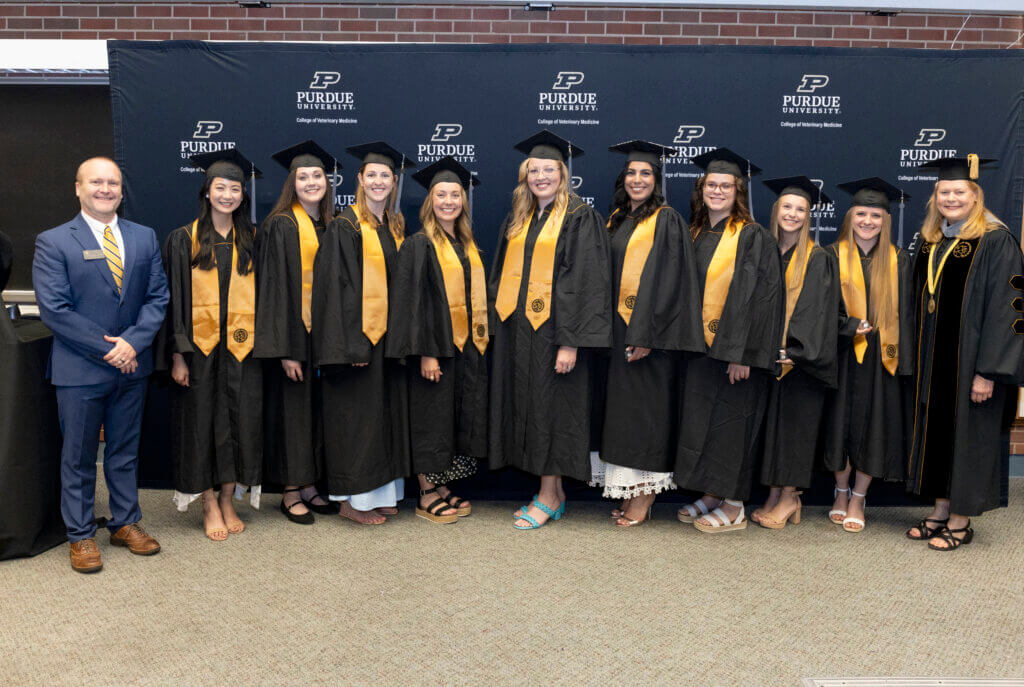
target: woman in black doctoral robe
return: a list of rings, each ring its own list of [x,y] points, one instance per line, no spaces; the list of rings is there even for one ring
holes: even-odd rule
[[[706,171],[697,181],[691,202],[691,224],[699,282],[702,286],[702,318],[705,353],[688,361],[682,386],[679,438],[673,476],[678,487],[702,492],[704,496],[679,510],[678,518],[703,532],[718,533],[744,529],[747,524],[743,503],[749,495],[768,394],[769,379],[779,371],[777,360],[782,332],[784,295],[777,242],[750,216],[747,179],[761,170],[728,149],[717,149],[692,160]]]
[[[782,529],[788,522],[799,523],[801,513],[800,490],[809,487],[820,444],[820,433],[827,390],[835,387],[837,375],[837,327],[839,287],[834,261],[810,236],[811,208],[826,199],[810,178],[804,176],[769,180],[764,182],[778,197],[772,208],[770,229],[779,244],[786,292],[786,311],[779,359],[783,375],[770,381],[761,474],[761,482],[770,487],[769,499],[751,514],[750,519],[767,528]]]
[[[315,259],[323,233],[334,212],[333,190],[326,169],[336,169],[336,160],[311,140],[274,154],[273,158],[289,171],[278,201],[257,232],[260,259],[259,286],[261,297],[257,313],[256,357],[265,359],[265,479],[283,487],[280,509],[293,523],[313,524],[314,512],[326,514],[337,512],[318,492],[316,484],[323,472],[322,422],[320,404],[319,379],[312,360],[312,330],[311,303]]]
[[[328,226],[317,255],[313,289],[313,358],[322,375],[325,463],[330,500],[340,504],[340,515],[361,524],[378,525],[397,512],[397,502],[404,497],[404,477],[410,473],[408,409],[405,372],[401,361],[386,358],[389,305],[397,297],[394,277],[398,252],[404,238],[405,224],[397,203],[398,176],[410,163],[403,154],[381,142],[349,147],[348,152],[361,160],[355,204],[348,207]]]
[[[244,187],[247,176],[255,176],[254,166],[235,149],[195,157],[192,162],[207,171],[199,196],[200,209],[196,220],[169,233],[163,255],[170,294],[164,325],[157,343],[158,365],[171,369],[172,450],[174,470],[175,502],[181,511],[201,495],[206,537],[220,542],[245,529],[231,502],[237,487],[252,489],[251,503],[258,508],[261,488],[263,384],[262,363],[253,356],[256,295],[254,228],[250,218],[250,198]]]
[[[1024,346],[1020,319],[1024,304],[1024,266],[1018,241],[995,216],[986,210],[983,191],[976,182],[981,161],[974,154],[966,159],[945,159],[922,166],[940,170],[921,233],[925,242],[917,256],[914,269],[914,306],[918,314],[918,357],[915,370],[912,439],[907,485],[910,492],[935,502],[931,514],[906,533],[911,540],[928,540],[930,548],[949,551],[970,542],[973,536],[970,518],[998,506],[1003,488],[1008,444],[1004,436],[1014,415]]]
[[[487,373],[485,353],[489,342],[486,282],[483,264],[473,236],[467,192],[478,180],[456,160],[448,156],[412,176],[428,190],[420,211],[421,231],[405,240],[399,252],[390,311],[387,356],[405,360],[409,400],[409,425],[412,467],[419,481],[418,516],[436,523],[450,523],[471,513],[471,502],[454,495],[448,485],[477,472],[477,459],[487,456]]]
[[[837,265],[841,291],[838,356],[838,389],[830,395],[825,424],[824,466],[835,474],[836,485],[830,519],[848,532],[861,532],[865,526],[865,500],[871,480],[903,481],[907,451],[907,376],[913,372],[913,312],[910,299],[911,264],[907,254],[892,244],[890,202],[907,196],[878,177],[838,185],[853,195],[852,206],[846,213],[837,241],[827,247]]]
[[[623,500],[621,507],[613,512],[618,526],[635,526],[645,521],[657,494],[674,487],[671,473],[677,439],[679,366],[683,352],[703,352],[697,276],[688,226],[678,213],[666,204],[662,188],[664,147],[643,141],[630,141],[609,149],[627,154],[626,166],[617,178],[608,228],[610,233],[612,276],[612,352],[609,358],[605,414],[600,456],[592,461],[592,484],[604,485],[603,496]]]
[[[532,502],[516,512],[515,528],[532,530],[564,515],[566,501],[561,476],[590,481],[591,349],[608,347],[611,342],[611,306],[608,236],[597,213],[569,190],[570,176],[564,160],[583,153],[569,142],[545,130],[515,146],[529,157],[520,165],[512,210],[501,226],[499,244],[491,273],[489,290],[494,300],[496,318],[492,350],[489,455],[491,468],[512,466],[541,477],[540,489]]]

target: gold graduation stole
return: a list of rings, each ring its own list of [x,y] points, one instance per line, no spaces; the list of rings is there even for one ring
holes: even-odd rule
[[[618,301],[617,312],[628,326],[630,322],[632,311],[635,306],[636,297],[641,276],[653,244],[655,227],[658,215],[663,208],[658,208],[655,213],[637,224],[628,242],[624,258]]]
[[[296,201],[291,208],[297,224],[300,250],[301,274],[301,298],[302,320],[307,332],[311,331],[311,305],[314,261],[319,247],[319,242],[313,222],[300,203]]]
[[[242,361],[252,350],[254,345],[255,297],[255,275],[253,270],[243,276],[237,272],[237,238],[232,250],[232,260],[228,293],[227,328],[231,334],[226,347],[238,361]],[[196,265],[191,267],[192,311],[192,340],[203,354],[208,356],[219,342],[221,336],[219,318],[220,305],[219,298],[219,278],[217,269],[204,270]],[[191,236],[192,242],[191,254],[193,258],[198,254],[197,220],[192,223]]]
[[[706,275],[702,314],[705,341],[709,348],[712,346],[731,283],[733,275],[740,234],[743,228],[743,223],[730,218],[714,253]]]
[[[451,242],[443,239],[437,240],[431,239],[441,268],[452,323],[453,341],[458,350],[462,351],[469,334],[463,266]],[[470,300],[472,308],[472,319],[475,324],[472,333],[474,344],[481,354],[485,352],[488,342],[486,289],[483,265],[476,245],[471,243],[466,246],[467,257],[470,263]]]
[[[536,331],[550,316],[555,250],[565,214],[563,210],[552,210],[536,239],[530,267],[530,278],[528,286],[526,317]],[[515,236],[508,239],[495,306],[501,320],[505,321],[516,308],[522,277],[525,244],[529,225],[528,220]]]
[[[809,240],[803,262],[800,268],[800,275],[799,280],[795,287],[789,288],[791,278],[795,271],[796,265],[795,255],[790,261],[785,274],[785,282],[787,286],[785,321],[781,347],[785,349],[788,333],[788,329],[793,312],[802,290],[810,257],[815,245],[814,240]],[[780,380],[793,369],[793,363],[783,363],[782,371],[778,378]]]
[[[841,241],[837,244],[840,267],[840,278],[842,295],[849,315],[862,320],[867,320],[867,307],[864,277],[858,254],[850,267],[850,241]],[[882,363],[890,374],[895,376],[898,365],[899,328],[897,315],[896,321],[876,323],[878,329]],[[891,303],[891,312],[897,312],[898,296],[898,287],[897,250],[890,245],[889,265],[890,273],[890,282],[893,288],[890,298],[897,303]],[[866,335],[854,335],[854,351],[858,364],[862,364],[867,347]]]
[[[362,249],[362,330],[373,346],[377,344],[387,329],[388,303],[388,294],[386,264],[381,242],[376,229],[366,222],[359,221]]]

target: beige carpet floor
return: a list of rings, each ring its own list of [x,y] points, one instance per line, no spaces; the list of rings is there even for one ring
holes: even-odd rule
[[[248,530],[219,544],[203,537],[198,502],[185,515],[174,511],[168,491],[142,491],[143,522],[164,546],[156,557],[139,557],[109,546],[104,532],[99,539],[106,568],[87,577],[70,571],[67,544],[37,557],[0,563],[0,684],[7,685],[530,685],[798,685],[802,677],[885,676],[1024,677],[1024,478],[1011,485],[1011,506],[977,519],[975,542],[955,553],[937,553],[904,538],[903,530],[923,514],[920,510],[869,507],[867,530],[854,536],[829,523],[822,508],[806,509],[803,523],[776,532],[752,526],[744,532],[709,536],[677,522],[673,506],[655,507],[655,520],[637,529],[614,528],[606,504],[570,504],[566,518],[534,532],[513,530],[509,503],[477,502],[472,516],[446,527],[415,518],[410,501],[383,527],[366,527],[323,515],[311,528],[289,524],[277,510],[279,496],[267,496],[260,511],[239,507]]]

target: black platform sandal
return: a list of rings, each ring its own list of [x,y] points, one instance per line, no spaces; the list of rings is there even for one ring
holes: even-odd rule
[[[909,529],[905,533],[907,538],[916,541],[927,540],[939,535],[940,532],[944,529],[947,524],[949,519],[938,519],[926,518],[921,520],[916,526]],[[938,523],[939,527],[933,527],[927,526],[929,522],[934,523]],[[913,535],[910,531],[916,528],[918,531],[918,536]]]
[[[939,551],[951,551],[956,549],[963,545],[969,544],[972,541],[974,532],[970,525],[969,519],[967,525],[963,528],[952,529],[945,527],[935,536],[949,544],[945,547],[936,546],[929,541],[929,548]],[[955,533],[964,533],[962,537],[956,537]]]
[[[456,522],[458,518],[457,514],[442,515],[441,512],[452,507],[447,500],[439,496],[435,500],[428,505],[426,509],[421,508],[418,499],[415,513],[418,516],[438,524],[448,524]],[[433,493],[437,494],[437,487],[425,490],[420,490],[420,497]]]
[[[303,514],[294,514],[291,510],[294,506],[302,503],[301,494],[300,499],[288,506],[285,505],[284,495],[290,493],[297,493],[302,490],[295,488],[293,489],[287,489],[282,492],[282,499],[280,503],[280,510],[289,520],[297,524],[309,525],[315,523],[315,518],[312,512],[308,512]]]
[[[457,517],[465,517],[470,515],[472,511],[472,507],[468,500],[455,496],[450,490],[448,496],[442,498],[453,508],[457,509]]]

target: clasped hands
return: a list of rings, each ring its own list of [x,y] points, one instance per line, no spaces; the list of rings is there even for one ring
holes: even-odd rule
[[[103,358],[105,362],[121,371],[122,374],[131,374],[137,369],[138,365],[136,357],[136,352],[132,345],[122,338],[105,335],[104,340],[115,345]]]

